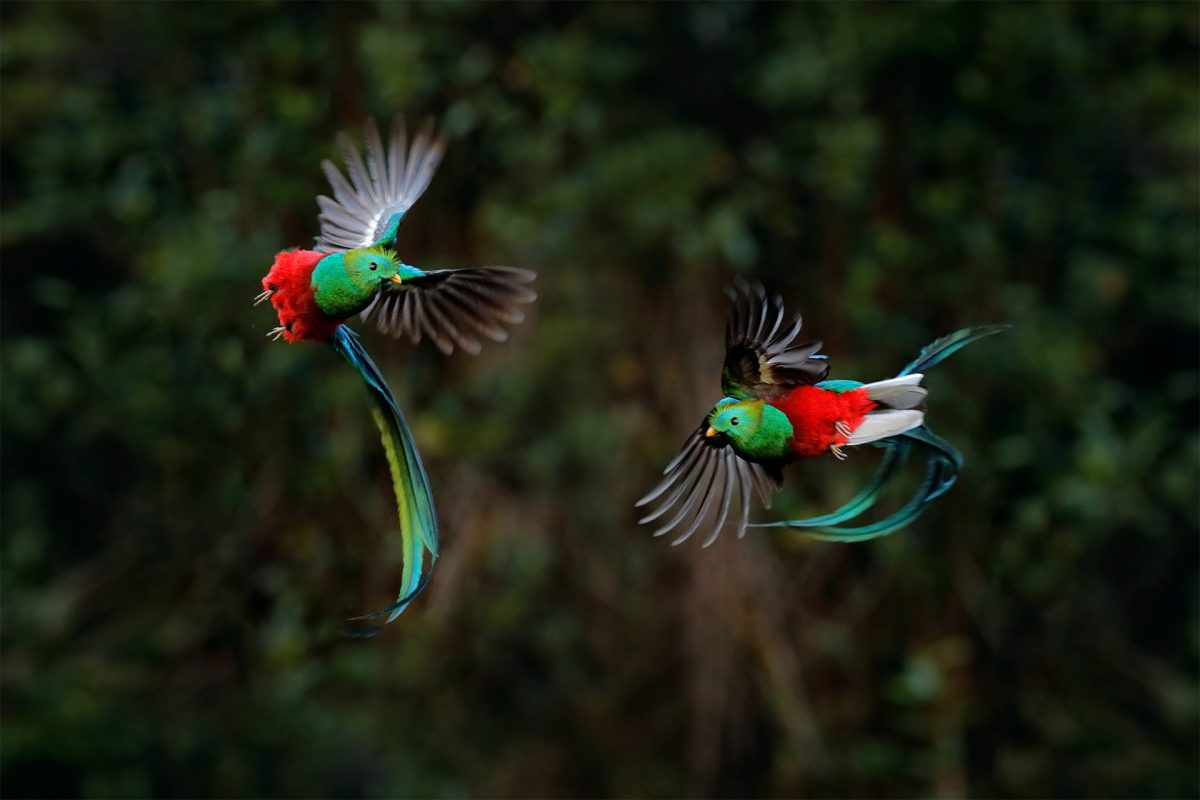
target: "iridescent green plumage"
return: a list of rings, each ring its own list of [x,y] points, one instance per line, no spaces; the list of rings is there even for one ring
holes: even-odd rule
[[[356,334],[348,327],[340,326],[331,341],[332,348],[355,368],[363,379],[374,403],[372,415],[380,431],[391,474],[395,494],[404,556],[400,590],[396,602],[389,607],[355,619],[386,616],[385,624],[399,616],[410,601],[424,587],[437,556],[438,546],[438,524],[428,477],[405,419],[378,368],[367,354]],[[372,627],[363,633],[374,633],[379,627]]]
[[[371,247],[330,254],[319,261],[313,271],[311,284],[315,301],[322,311],[331,317],[342,318],[358,313],[368,306],[387,282],[396,277],[398,257],[381,247]]]
[[[719,403],[709,417],[709,428],[716,434],[724,435],[736,449],[739,456],[754,461],[767,463],[787,458],[787,441],[793,436],[793,425],[779,409],[760,399],[753,399],[738,401],[728,397]]]

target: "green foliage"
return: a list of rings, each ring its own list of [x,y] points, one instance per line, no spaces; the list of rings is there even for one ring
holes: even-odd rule
[[[2,357],[3,792],[11,796],[1191,796],[1198,790],[1197,351],[1199,314],[1197,11],[1193,4],[499,4],[94,3],[7,3],[0,9]],[[779,289],[834,358],[833,378],[890,377],[931,339],[964,326],[1008,320],[1014,330],[965,350],[930,377],[930,423],[968,458],[960,482],[904,534],[865,545],[820,544],[776,532],[673,550],[636,527],[633,504],[719,394],[722,286],[741,273]],[[367,345],[396,389],[425,457],[442,517],[443,553],[430,588],[388,632],[367,642],[339,638],[341,618],[387,603],[400,561],[386,468],[357,378],[324,349],[267,342],[271,311],[249,306],[275,250],[310,242],[334,132],[398,112],[438,115],[451,138],[445,165],[399,235],[401,256],[422,268],[504,262],[539,269],[539,304],[511,341],[474,360],[374,338]],[[869,477],[878,455],[863,451],[846,464],[803,464],[767,518],[811,516],[836,507]]]

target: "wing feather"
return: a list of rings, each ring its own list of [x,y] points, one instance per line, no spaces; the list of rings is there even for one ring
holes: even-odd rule
[[[677,455],[667,466],[659,483],[636,503],[636,507],[648,507],[648,512],[639,520],[639,524],[654,522],[670,513],[669,521],[658,526],[653,535],[660,536],[673,531],[679,531],[672,544],[680,544],[702,529],[708,531],[702,546],[707,547],[715,541],[724,527],[736,502],[740,510],[736,522],[739,538],[744,535],[749,522],[752,494],[757,493],[765,505],[769,506],[774,484],[766,468],[738,457],[722,437],[706,437],[707,417],[687,440]]]
[[[700,501],[701,496],[706,496],[711,489],[712,478],[719,457],[709,457],[695,462],[680,487],[682,491],[680,500],[674,514],[669,521],[662,525],[652,534],[656,537],[662,536],[677,526],[687,518],[691,519],[691,512]]]
[[[345,132],[340,132],[336,138],[336,143],[349,179],[356,197],[365,208],[372,209],[378,205],[380,198],[375,189],[374,181],[369,178],[361,155],[356,145]]]
[[[700,504],[699,510],[693,515],[690,525],[672,542],[672,546],[680,544],[690,538],[697,528],[709,518],[711,506],[718,493],[722,498],[722,504],[726,501],[730,494],[727,484],[728,478],[724,453],[719,453],[717,457],[711,460],[711,468],[706,474],[707,478],[702,496],[694,492],[691,502],[692,508],[699,500]],[[719,532],[719,522],[713,526]],[[718,492],[714,494],[714,488],[718,488]]]
[[[322,168],[329,182],[333,197],[318,196],[321,230],[316,249],[323,253],[370,246],[380,241],[394,218],[407,212],[428,187],[444,152],[444,140],[434,133],[432,121],[426,123],[408,148],[408,139],[403,117],[396,117],[386,149],[376,123],[372,120],[365,126],[363,136],[366,160],[351,138],[343,132],[335,140],[345,174],[330,160],[322,161]]]
[[[416,343],[426,336],[446,355],[459,348],[474,355],[482,349],[480,335],[494,341],[505,341],[509,336],[504,326],[519,324],[525,317],[522,306],[535,300],[538,295],[527,286],[536,278],[536,272],[508,266],[430,271],[399,284],[388,285],[376,300],[363,311],[364,319],[373,320],[380,331],[397,337],[406,336]]]
[[[364,129],[364,143],[367,153],[367,167],[371,184],[375,187],[375,197],[386,196],[391,187],[387,170],[387,156],[381,138],[377,123],[374,119],[369,119]]]
[[[701,547],[708,547],[715,541],[723,527],[728,516],[734,492],[728,489],[736,484],[740,488],[739,474],[736,468],[736,456],[731,450],[727,449],[722,453],[722,467],[724,471],[725,491],[722,492],[722,503],[716,520],[709,535],[703,543]],[[739,533],[744,536],[744,529],[740,529]],[[742,504],[748,510],[749,504]]]
[[[732,302],[726,328],[726,355],[722,377],[722,388],[727,396],[740,399],[773,397],[794,386],[820,382],[829,372],[829,360],[819,354],[821,342],[796,344],[795,340],[802,327],[802,318],[797,314],[790,326],[784,327],[785,312],[782,299],[776,294],[768,296],[761,284],[739,281],[726,291]]]

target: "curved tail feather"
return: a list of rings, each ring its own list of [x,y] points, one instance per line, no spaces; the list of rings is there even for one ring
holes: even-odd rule
[[[343,324],[337,328],[331,340],[332,348],[355,368],[362,377],[374,403],[372,415],[379,430],[391,473],[402,540],[403,562],[400,590],[396,602],[385,608],[353,618],[357,620],[386,617],[383,623],[354,633],[363,636],[375,635],[385,625],[398,617],[429,580],[438,553],[438,523],[428,477],[405,419],[377,366],[367,354],[356,334]],[[429,555],[427,566],[425,556],[426,550]]]
[[[955,482],[964,465],[964,460],[960,452],[947,441],[933,432],[928,426],[923,425],[902,435],[925,446],[929,452],[929,458],[938,460],[942,463],[944,476],[942,483],[934,489],[927,499],[927,502],[937,498],[950,488]]]
[[[871,484],[839,510],[820,517],[759,524],[751,527],[769,527],[796,530],[812,538],[825,541],[854,542],[876,538],[898,531],[916,519],[928,504],[940,496],[954,484],[963,466],[963,458],[957,449],[923,425],[880,443],[887,450],[884,459]],[[925,451],[926,457],[925,477],[918,489],[907,503],[888,517],[865,526],[844,527],[839,524],[853,519],[872,507],[914,445]]]
[[[803,528],[814,528],[837,525],[855,518],[873,507],[883,489],[890,481],[897,468],[905,461],[910,449],[909,442],[898,441],[887,446],[884,458],[871,483],[863,489],[853,498],[836,511],[820,516],[796,520],[790,520],[753,524],[747,527],[759,527],[763,528],[780,527],[796,529]]]
[[[886,455],[872,482],[850,501],[834,512],[819,517],[755,524],[750,527],[790,529],[819,540],[849,542],[876,538],[898,531],[917,518],[927,505],[953,486],[964,465],[963,456],[953,445],[933,432],[927,425],[921,425],[876,440],[871,443],[886,449]],[[924,348],[918,356],[893,379],[866,385],[868,389],[874,387],[885,405],[890,398],[896,406],[879,413],[893,415],[912,412],[896,411],[919,405],[925,391],[916,386],[920,375],[967,345],[985,337],[1007,330],[1010,325],[1000,324],[962,329],[939,339]],[[918,489],[906,504],[889,516],[874,523],[856,527],[845,527],[840,524],[857,517],[872,507],[913,447],[919,447],[925,455],[925,477]],[[842,391],[864,386],[853,381],[826,381],[818,386],[836,391]],[[914,377],[906,381],[900,379],[910,375]]]
[[[925,478],[915,494],[906,504],[891,515],[872,524],[856,527],[822,527],[803,531],[806,535],[819,540],[845,542],[863,541],[887,535],[905,527],[920,515],[931,498],[931,494],[942,480],[943,462],[937,458],[929,458],[926,462]]]
[[[897,378],[913,373],[923,373],[935,366],[960,349],[982,338],[1008,330],[1012,326],[1008,324],[996,324],[962,329],[936,340],[925,347],[913,361],[897,374]]]

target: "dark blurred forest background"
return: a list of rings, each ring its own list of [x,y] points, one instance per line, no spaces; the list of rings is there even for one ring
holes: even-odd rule
[[[1193,796],[1198,794],[1198,512],[1200,313],[1198,6],[1194,3],[955,4],[9,3],[0,6],[2,222],[2,793],[10,797]],[[837,546],[763,531],[704,549],[652,539],[631,507],[718,395],[725,285],[742,274],[781,292],[834,359],[834,377],[887,378],[933,338],[962,326],[1008,320],[1014,330],[964,351],[930,374],[930,421],[968,457],[960,483],[905,532],[873,543]],[[422,267],[507,263],[538,269],[540,301],[512,340],[473,359],[366,335],[415,428],[442,515],[443,552],[428,592],[378,638],[339,637],[345,617],[386,603],[397,584],[399,553],[387,470],[360,381],[326,348],[267,342],[272,310],[250,305],[275,251],[311,242],[335,132],[398,113],[438,118],[450,140],[444,166],[402,230],[401,255]],[[830,511],[870,475],[877,452],[794,468],[788,491],[763,520]]]

